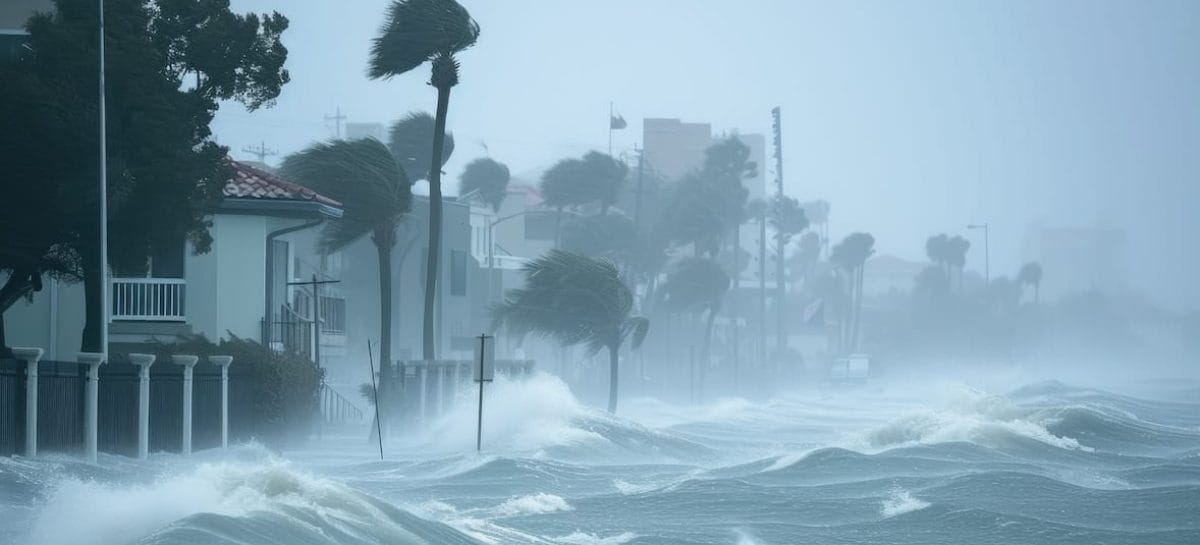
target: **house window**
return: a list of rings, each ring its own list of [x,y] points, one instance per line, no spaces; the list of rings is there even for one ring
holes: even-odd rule
[[[525,240],[554,240],[555,236],[555,227],[556,219],[554,214],[548,213],[533,213],[524,216],[525,236]]]
[[[467,288],[467,255],[465,251],[459,250],[451,250],[450,255],[450,291],[451,295],[460,296],[465,296]]]
[[[326,333],[339,334],[345,334],[346,300],[340,297],[321,296],[320,301],[320,312],[322,320],[322,331]]]

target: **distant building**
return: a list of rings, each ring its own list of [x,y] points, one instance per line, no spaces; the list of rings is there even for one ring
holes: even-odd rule
[[[1055,228],[1034,225],[1027,233],[1023,242],[1023,256],[1026,261],[1036,261],[1041,265],[1043,272],[1040,293],[1043,298],[1056,298],[1067,294],[1094,290],[1110,292],[1124,287],[1124,275],[1122,270],[1126,240],[1124,231],[1117,228],[1099,226],[1095,227]]]
[[[345,139],[352,140],[367,138],[373,138],[381,142],[386,142],[386,129],[384,124],[380,123],[355,123],[349,122],[344,124],[345,134]]]
[[[671,181],[677,180],[703,164],[704,152],[712,143],[712,134],[711,125],[707,123],[686,123],[678,119],[658,118],[645,118],[643,122],[643,144],[645,161],[648,166]]]

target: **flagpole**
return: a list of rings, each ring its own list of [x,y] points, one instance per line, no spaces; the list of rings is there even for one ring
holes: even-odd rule
[[[99,201],[100,223],[100,250],[101,299],[100,350],[106,362],[108,357],[109,309],[108,260],[107,197],[106,105],[104,22],[104,0],[99,0],[99,27],[100,31],[99,46],[99,73],[100,173]]]
[[[612,136],[613,126],[613,102],[610,101],[609,121],[608,140],[608,155],[611,156],[612,154]]]

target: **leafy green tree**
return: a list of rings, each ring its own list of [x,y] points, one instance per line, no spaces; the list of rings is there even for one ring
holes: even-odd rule
[[[633,294],[622,281],[614,262],[555,249],[525,265],[526,287],[509,291],[504,302],[493,308],[494,325],[498,328],[503,327],[516,336],[534,335],[551,338],[566,346],[584,344],[591,355],[606,348],[610,357],[610,381],[608,412],[615,412],[617,407],[619,351],[626,339],[631,339],[631,348],[638,349],[648,332],[649,320],[633,315]]]
[[[433,171],[431,160],[433,156],[433,144],[436,126],[436,118],[425,112],[410,112],[390,126],[388,136],[388,147],[407,175],[410,183],[415,183],[422,180],[428,180]],[[439,167],[443,166],[451,157],[455,148],[455,141],[452,133],[446,131]]]
[[[282,15],[236,15],[224,1],[157,0],[105,3],[107,84],[107,155],[109,191],[109,260],[115,270],[143,272],[153,250],[177,247],[188,238],[197,252],[206,252],[211,242],[206,217],[229,175],[225,149],[210,140],[209,124],[221,100],[238,100],[251,110],[271,104],[290,77],[283,67],[287,54],[279,39],[289,23]],[[8,158],[0,190],[5,196],[0,213],[6,224],[25,226],[12,232],[36,230],[40,232],[4,254],[0,268],[13,271],[0,299],[6,305],[36,290],[35,277],[48,274],[85,282],[86,320],[81,347],[96,352],[103,348],[100,333],[104,312],[101,303],[104,276],[99,249],[98,186],[98,13],[93,0],[56,0],[54,11],[33,16],[27,23],[29,54],[0,68],[4,100],[0,100],[0,118],[23,129],[0,138]]]
[[[711,339],[716,315],[721,309],[723,300],[731,285],[731,278],[719,264],[710,259],[695,257],[684,257],[672,264],[667,274],[667,280],[661,291],[664,309],[678,312],[694,312],[698,314],[707,314],[702,344],[700,373],[701,397],[705,380],[704,375],[711,358]]]
[[[502,163],[489,158],[478,158],[467,164],[460,176],[459,194],[464,195],[477,191],[483,201],[491,205],[494,211],[498,212],[507,194],[507,187],[510,180],[510,173],[508,167]]]
[[[874,237],[866,233],[857,232],[849,235],[841,242],[834,246],[831,252],[830,260],[838,266],[846,275],[849,280],[850,298],[852,302],[852,318],[847,337],[846,349],[852,352],[857,349],[863,299],[863,275],[866,261],[874,252]]]
[[[380,362],[391,362],[392,319],[393,315],[392,252],[397,242],[397,229],[412,205],[411,185],[403,168],[386,147],[375,139],[368,138],[351,141],[334,141],[314,145],[284,159],[280,174],[342,203],[344,212],[342,217],[327,223],[322,235],[321,245],[324,252],[336,252],[369,234],[376,249],[380,300]],[[381,365],[382,384],[390,385],[390,365]],[[387,395],[383,395],[384,407],[387,402]]]
[[[445,130],[450,90],[459,83],[459,63],[455,55],[475,44],[481,30],[465,8],[453,0],[394,0],[390,6],[383,26],[372,47],[369,74],[374,79],[389,78],[409,72],[429,61],[432,72],[430,83],[437,91],[437,103],[428,179],[430,187],[430,223],[424,307],[423,342],[423,360],[435,360],[434,309],[436,295],[442,232],[442,207],[441,168],[431,168],[444,162]]]
[[[1029,262],[1022,266],[1018,274],[1017,280],[1021,286],[1027,285],[1032,286],[1034,290],[1034,303],[1037,304],[1040,298],[1040,285],[1042,278],[1042,267],[1036,262]]]

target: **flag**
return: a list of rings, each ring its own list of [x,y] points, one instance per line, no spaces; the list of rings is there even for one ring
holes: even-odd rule
[[[610,130],[619,130],[627,128],[627,123],[620,114],[615,115],[610,115]]]

